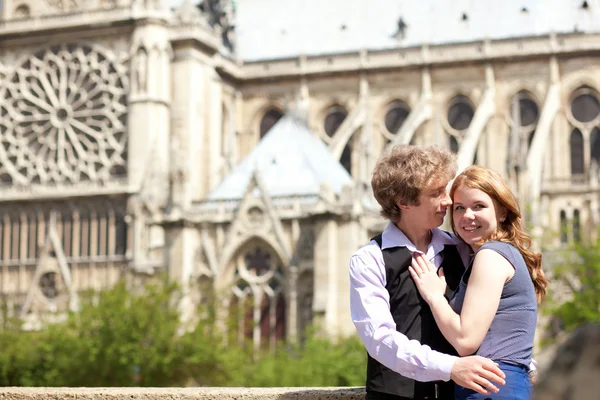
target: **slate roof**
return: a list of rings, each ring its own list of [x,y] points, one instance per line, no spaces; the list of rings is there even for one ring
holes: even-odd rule
[[[320,185],[327,182],[331,187],[334,193],[340,193],[344,185],[353,183],[351,177],[338,161],[333,158],[322,140],[312,133],[304,122],[291,115],[287,114],[279,120],[245,159],[233,169],[220,185],[207,196],[206,200],[229,200],[240,199],[244,196],[251,178],[256,170],[270,197],[274,198],[279,197],[316,195],[320,193]]]
[[[366,0],[236,0],[236,50],[241,60],[250,61],[291,57],[349,52],[365,49],[372,50],[415,46],[423,44],[439,44],[475,41],[485,39],[499,39],[543,35],[553,32],[559,33],[582,32],[600,32],[600,0],[586,0],[587,8],[582,8],[584,0]],[[398,22],[401,18],[406,27],[404,38],[398,40]],[[173,7],[184,0],[170,0]]]

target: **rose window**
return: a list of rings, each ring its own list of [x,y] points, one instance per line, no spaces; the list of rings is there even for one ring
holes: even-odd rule
[[[41,184],[62,182],[73,183],[84,181],[102,182],[116,176],[124,176],[126,172],[126,119],[127,115],[125,71],[95,48],[85,46],[63,45],[39,52],[29,57],[0,85],[0,179],[6,183],[30,184],[35,183]]]

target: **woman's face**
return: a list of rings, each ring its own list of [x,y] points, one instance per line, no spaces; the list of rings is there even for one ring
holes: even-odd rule
[[[500,222],[505,220],[505,212],[498,207],[491,197],[484,192],[478,189],[471,188],[461,185],[455,190],[452,207],[454,226],[456,232],[475,252],[478,248],[477,243],[496,231]]]

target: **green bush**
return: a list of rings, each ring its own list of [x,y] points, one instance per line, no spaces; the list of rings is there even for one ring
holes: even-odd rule
[[[357,337],[333,341],[308,331],[301,344],[288,345],[282,344],[275,352],[265,351],[254,353],[250,345],[227,345],[227,333],[217,328],[213,312],[202,311],[200,321],[183,333],[178,308],[180,293],[175,284],[150,283],[134,294],[124,283],[120,283],[110,290],[86,295],[81,300],[81,311],[69,314],[65,322],[48,325],[39,331],[23,331],[18,322],[5,319],[0,334],[0,386],[106,386],[184,386],[188,385],[211,386],[363,386],[367,354]]]

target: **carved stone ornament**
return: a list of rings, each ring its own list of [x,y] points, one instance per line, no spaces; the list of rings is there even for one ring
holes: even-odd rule
[[[116,176],[123,177],[126,172],[127,77],[124,70],[98,49],[83,45],[61,45],[40,51],[26,58],[0,85],[0,180],[6,184],[22,184],[75,183],[83,181],[102,182]]]
[[[247,212],[247,217],[249,224],[251,228],[257,229],[263,226],[265,222],[265,215],[264,211],[260,208],[256,206],[252,206]]]
[[[62,12],[68,11],[72,11],[78,9],[80,5],[80,0],[46,0],[46,2],[49,6],[58,10]]]

